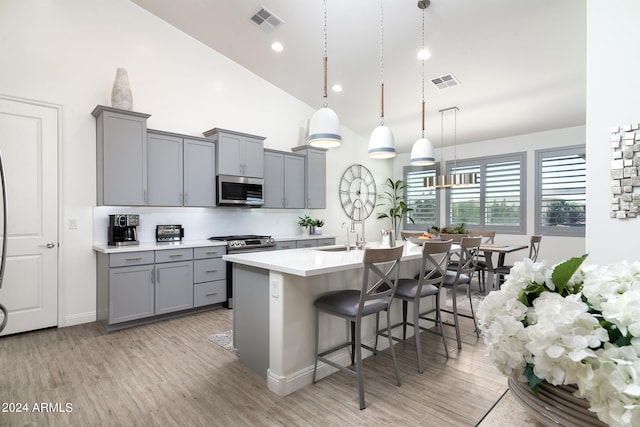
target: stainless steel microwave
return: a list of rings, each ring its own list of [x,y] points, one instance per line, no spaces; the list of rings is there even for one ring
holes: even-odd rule
[[[220,206],[236,206],[259,207],[264,204],[264,178],[256,178],[225,175],[217,175],[217,204]]]

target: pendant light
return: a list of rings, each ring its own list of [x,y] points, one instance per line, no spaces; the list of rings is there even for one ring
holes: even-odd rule
[[[327,70],[328,66],[327,51],[327,17],[326,0],[323,2],[324,16],[324,45],[323,68],[324,78],[323,107],[316,111],[310,120],[308,136],[308,142],[311,146],[323,148],[333,148],[341,145],[340,123],[337,114],[327,106]]]
[[[421,57],[422,65],[422,92],[421,115],[421,121],[422,127],[421,138],[415,141],[412,148],[410,158],[410,165],[423,166],[431,165],[435,163],[433,143],[429,139],[425,138],[425,90],[424,67],[425,57],[423,53]],[[418,6],[422,11],[422,52],[425,52],[425,14],[424,10],[429,6],[430,2],[428,1],[418,1]]]
[[[384,125],[384,80],[383,76],[384,62],[384,35],[383,31],[384,25],[383,0],[380,1],[380,16],[381,20],[380,25],[380,125],[373,130],[370,136],[368,152],[370,158],[379,159],[386,159],[396,157],[395,140],[392,132],[388,127]]]
[[[454,173],[424,178],[424,186],[426,187],[445,188],[478,184],[478,177],[476,173]],[[453,112],[454,145],[454,164],[453,171],[457,169],[456,165],[457,159],[457,113],[460,109],[457,107],[451,107],[446,109],[440,110],[441,116],[441,149],[443,154],[444,148],[444,117],[445,113]],[[444,156],[442,153],[442,163],[444,166]]]

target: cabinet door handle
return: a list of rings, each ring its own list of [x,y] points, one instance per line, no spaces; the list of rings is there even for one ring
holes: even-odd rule
[[[131,258],[126,258],[125,261],[137,261],[142,260],[142,257],[135,257]]]
[[[218,292],[213,292],[205,294],[205,296],[213,296],[218,294]]]
[[[172,258],[177,257],[181,257],[184,255],[182,254],[172,254],[168,256]]]
[[[160,281],[160,269],[156,269],[156,283],[159,283]]]
[[[213,255],[211,254],[215,255],[218,254],[218,251],[206,251],[208,252],[204,252],[208,255]]]
[[[206,273],[213,273],[218,271],[218,269],[214,269],[210,270],[206,270]]]

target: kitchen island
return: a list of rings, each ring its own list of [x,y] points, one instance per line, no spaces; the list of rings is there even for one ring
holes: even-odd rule
[[[241,361],[267,379],[268,388],[279,395],[286,395],[313,382],[314,349],[313,301],[320,295],[329,291],[343,289],[360,289],[362,282],[362,250],[345,251],[340,245],[320,248],[310,248],[240,254],[236,255],[225,255],[222,259],[233,263],[233,275],[234,311],[233,315],[234,343]],[[330,316],[320,316],[320,349],[327,348],[345,339],[348,333],[348,325],[344,320]],[[397,246],[405,244],[399,277],[414,277],[420,270],[421,247],[408,242],[396,241]],[[375,338],[375,320],[371,315],[363,325],[363,342],[372,346]],[[350,363],[349,350],[334,355],[335,362],[346,365]],[[318,379],[337,371],[325,364],[318,364]],[[392,306],[392,316],[395,324],[401,317],[401,304],[396,300]],[[381,339],[378,343],[380,350],[388,346],[388,340]],[[378,247],[375,243],[367,247]],[[364,352],[363,357],[371,353]]]

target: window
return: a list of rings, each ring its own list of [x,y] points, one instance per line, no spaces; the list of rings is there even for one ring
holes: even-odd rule
[[[409,213],[414,222],[413,224],[405,217],[403,220],[403,229],[410,230],[421,230],[425,231],[435,225],[439,225],[439,205],[436,190],[432,188],[428,188],[424,187],[424,178],[436,175],[436,166],[405,166],[403,169],[403,179],[405,183],[404,198],[409,208],[414,209]]]
[[[478,173],[479,183],[471,186],[453,187],[447,190],[447,225],[456,225],[464,223],[470,229],[484,229],[493,230],[503,233],[525,233],[526,227],[525,212],[525,178],[526,153],[514,154],[471,159],[447,163],[448,173]]]
[[[540,150],[536,152],[536,221],[535,230],[536,234],[565,236],[584,236],[586,220],[586,152],[584,146],[574,146],[558,149]]]

